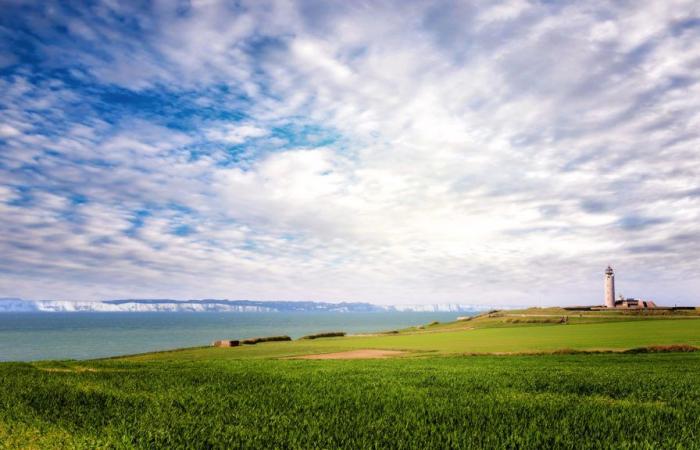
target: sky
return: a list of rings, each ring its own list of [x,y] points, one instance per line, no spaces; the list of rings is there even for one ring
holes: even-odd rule
[[[700,3],[695,0],[615,1],[210,1],[87,1],[77,2],[0,0],[0,296],[40,299],[91,300],[114,298],[203,298],[352,301],[383,303],[434,303],[563,305],[603,303],[603,270],[609,263],[616,269],[617,293],[667,304],[700,304]]]

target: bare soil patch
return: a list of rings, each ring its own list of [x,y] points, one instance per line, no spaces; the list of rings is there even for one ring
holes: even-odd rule
[[[93,368],[78,367],[74,367],[72,368],[39,368],[39,370],[47,372],[59,372],[63,373],[88,372],[98,372],[98,370]]]
[[[319,354],[306,355],[297,357],[293,359],[377,359],[388,358],[402,355],[408,353],[404,351],[387,350],[365,349],[355,350],[342,352]]]

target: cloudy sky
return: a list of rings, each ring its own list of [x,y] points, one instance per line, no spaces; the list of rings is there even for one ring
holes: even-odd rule
[[[618,292],[667,304],[700,304],[700,4],[695,0],[580,2],[546,1],[278,1],[33,2],[0,0],[0,296],[83,300],[132,297],[353,300],[381,303],[574,304],[602,302],[603,269],[610,263],[616,268]]]

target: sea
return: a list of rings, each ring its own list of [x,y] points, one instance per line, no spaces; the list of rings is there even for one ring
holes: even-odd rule
[[[393,330],[438,321],[450,321],[470,313],[442,312],[258,312],[253,313],[217,312],[109,312],[105,313],[95,312],[24,312],[24,313],[0,313],[0,361],[81,360],[208,345],[216,339],[237,339],[260,336],[285,335],[295,338],[308,334],[326,331],[343,331],[351,334]]]

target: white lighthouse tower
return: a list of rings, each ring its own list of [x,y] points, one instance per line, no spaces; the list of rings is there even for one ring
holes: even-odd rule
[[[609,265],[605,271],[604,285],[605,295],[605,306],[609,308],[615,308],[615,292],[614,273],[612,268]]]

